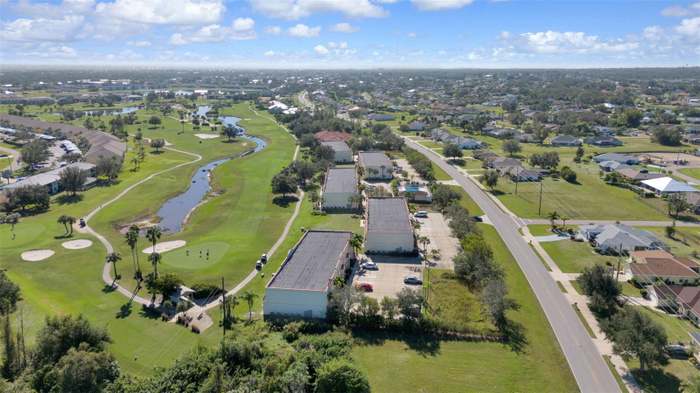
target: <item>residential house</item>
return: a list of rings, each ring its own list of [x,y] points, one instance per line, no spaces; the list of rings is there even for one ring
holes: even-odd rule
[[[520,131],[510,128],[491,128],[486,130],[486,135],[493,137],[500,139],[509,139],[514,137]]]
[[[503,175],[507,174],[512,170],[519,170],[523,169],[521,161],[517,159],[508,157],[497,157],[492,159],[487,162],[488,167],[495,170]]]
[[[587,144],[601,147],[620,146],[624,145],[622,141],[612,136],[596,136],[594,137],[590,137],[585,140]]]
[[[409,123],[407,127],[408,127],[408,131],[412,131],[417,132],[422,131],[426,128],[427,124],[423,122],[419,121],[414,121],[410,123]]]
[[[371,121],[391,121],[395,119],[395,115],[385,114],[376,113],[372,113],[367,115],[367,119]]]
[[[569,147],[580,146],[582,145],[581,139],[570,135],[563,134],[555,136],[551,139],[550,144],[553,146],[561,147],[565,146]]]
[[[686,183],[680,182],[667,176],[641,181],[641,187],[651,191],[660,196],[679,193],[692,193],[700,191]]]
[[[609,172],[620,170],[626,168],[632,168],[631,166],[615,161],[603,161],[599,163],[598,162],[598,166],[604,171]]]
[[[368,198],[367,205],[367,213],[365,231],[365,248],[368,253],[399,254],[406,254],[415,252],[415,240],[414,233],[406,200],[405,198]]]
[[[614,170],[616,172],[626,179],[630,181],[635,183],[647,180],[659,178],[666,176],[662,174],[650,172],[646,169],[639,169],[632,167],[620,164],[619,167]]]
[[[385,153],[380,151],[358,152],[358,162],[363,172],[363,178],[367,180],[389,180],[393,178],[393,165],[391,161]]]
[[[590,242],[600,253],[607,254],[628,254],[633,251],[643,250],[664,249],[668,247],[652,233],[622,224],[592,224],[580,226],[581,235]]]
[[[624,164],[632,165],[637,164],[640,162],[638,158],[634,156],[618,153],[603,153],[592,158],[596,163],[600,163],[604,161],[615,161]]]
[[[87,162],[79,162],[75,163],[69,164],[64,167],[58,168],[45,172],[30,176],[14,183],[5,186],[1,189],[4,191],[31,185],[38,185],[46,187],[49,195],[53,195],[62,191],[60,180],[61,173],[68,168],[77,168],[81,170],[86,171],[88,175],[83,187],[87,188],[95,184],[95,165]]]
[[[697,326],[700,326],[700,287],[694,286],[666,285],[653,286],[653,290],[660,306],[674,310],[679,314],[687,318]]]
[[[463,149],[467,149],[471,150],[483,148],[485,145],[484,143],[475,139],[461,136],[457,136],[450,133],[442,129],[436,128],[431,131],[431,138],[437,141],[454,144],[458,146]]]
[[[334,280],[338,277],[344,280],[355,259],[354,250],[350,243],[353,236],[352,232],[310,230],[305,233],[297,244],[288,254],[280,268],[267,285],[263,301],[263,312],[266,317],[275,316],[295,316],[307,318],[325,318],[327,310],[329,293],[334,284]]]
[[[535,170],[525,169],[521,167],[514,167],[508,171],[507,175],[509,176],[512,181],[517,182],[533,182],[540,181],[543,176],[542,172]]]
[[[421,202],[428,203],[432,202],[432,194],[430,190],[427,185],[416,182],[405,182],[398,186],[398,191],[399,195],[404,197],[408,200],[414,202]]]
[[[336,131],[332,131],[324,130],[314,134],[314,138],[319,142],[348,142],[353,136],[349,133]]]
[[[334,141],[330,142],[321,142],[321,145],[330,147],[334,151],[333,161],[336,163],[349,163],[353,162],[353,155],[352,151],[349,146],[345,142],[341,141]]]
[[[668,284],[692,285],[696,285],[700,279],[700,265],[688,258],[676,258],[671,254],[664,250],[644,250],[630,252],[630,262],[628,266],[628,270],[636,281],[642,284],[652,284],[659,280],[663,281]]]
[[[359,202],[356,198],[360,195],[358,189],[358,179],[356,169],[354,168],[330,168],[326,173],[325,179],[322,190],[321,201],[322,208],[324,211],[337,209],[342,210],[356,210],[359,206]]]

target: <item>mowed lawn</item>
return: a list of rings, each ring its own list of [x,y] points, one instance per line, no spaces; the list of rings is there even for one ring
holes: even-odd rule
[[[694,252],[696,258],[700,257],[700,228],[696,227],[680,227],[676,226],[676,233],[673,239],[667,237],[665,231],[667,230],[663,227],[641,227],[641,229],[654,233],[658,238],[667,244],[670,248],[670,252],[678,256],[692,257]]]
[[[683,168],[685,169],[680,169],[680,172],[684,174],[692,177],[696,179],[700,180],[700,168]]]
[[[562,240],[549,242],[541,242],[540,244],[543,248],[555,262],[562,272],[567,273],[580,273],[586,268],[592,267],[596,265],[604,265],[609,264],[615,266],[618,258],[597,254],[588,242],[579,242],[566,239]]]
[[[698,371],[688,360],[678,359],[671,359],[666,363],[661,365],[660,367],[643,372],[638,369],[639,365],[637,360],[626,361],[632,371],[641,387],[647,392],[657,393],[676,392],[680,392],[680,384],[693,376],[698,375]],[[684,342],[686,345],[692,342],[688,332],[693,332],[698,330],[687,320],[682,320],[666,314],[650,310],[643,307],[637,308],[665,329],[669,343],[673,343]]]
[[[313,214],[312,208],[312,204],[307,194],[302,202],[299,214],[293,223],[288,234],[274,255],[270,255],[269,260],[255,279],[248,284],[242,291],[250,291],[258,295],[254,302],[253,310],[257,312],[262,311],[262,302],[265,286],[271,278],[273,274],[277,272],[287,255],[289,250],[293,248],[303,235],[304,231],[313,229],[350,231],[355,233],[362,234],[363,230],[360,224],[360,217],[345,213],[341,214]],[[250,271],[254,266],[255,261],[251,261],[244,266]],[[241,306],[239,312],[243,313],[247,312],[247,304],[246,307]]]
[[[114,342],[109,347],[125,371],[139,375],[151,374],[154,366],[168,366],[177,357],[198,344],[214,344],[219,336],[215,329],[200,335],[196,335],[180,327],[142,316],[139,307],[124,308],[128,299],[117,293],[106,291],[101,275],[105,254],[105,250],[97,240],[75,232],[73,239],[88,238],[94,242],[90,248],[79,250],[66,250],[60,244],[68,239],[55,238],[64,234],[64,227],[55,222],[62,213],[81,218],[94,208],[110,199],[120,191],[150,174],[192,159],[184,154],[167,151],[159,155],[148,155],[140,170],[135,173],[127,169],[122,172],[118,184],[107,187],[96,187],[82,194],[82,202],[62,205],[54,200],[50,210],[35,216],[23,217],[15,229],[16,239],[11,241],[10,226],[0,225],[0,268],[6,269],[10,278],[20,286],[24,300],[21,304],[24,317],[26,337],[30,346],[47,315],[84,314],[94,325],[106,327]],[[57,254],[41,262],[25,262],[20,259],[20,253],[29,249],[51,249]],[[118,266],[119,271],[131,262],[126,258]]]
[[[506,271],[510,297],[517,299],[522,307],[518,311],[509,313],[510,317],[522,325],[528,342],[521,352],[516,352],[506,345],[497,343],[435,340],[413,336],[387,338],[376,335],[362,335],[357,337],[357,344],[353,351],[354,359],[367,372],[373,392],[517,392],[576,392],[578,388],[546,318],[519,267],[492,227],[482,224],[478,224],[494,250],[496,260],[501,263]]]
[[[665,203],[657,198],[642,198],[632,191],[606,184],[599,176],[597,167],[593,164],[581,164],[567,163],[578,175],[578,184],[569,183],[561,179],[553,179],[547,176],[542,182],[542,212],[538,214],[540,191],[540,182],[521,182],[515,195],[515,184],[505,178],[499,178],[499,182],[496,188],[498,197],[506,206],[518,216],[526,218],[537,218],[546,217],[548,213],[554,211],[570,219],[608,219],[631,220],[668,220]]]
[[[294,208],[293,204],[282,206],[274,203],[270,185],[271,178],[292,161],[295,143],[291,135],[270,119],[259,116],[252,112],[245,102],[233,107],[233,113],[244,119],[240,124],[251,134],[265,139],[268,144],[263,151],[240,158],[236,158],[216,167],[212,172],[212,189],[218,194],[196,208],[181,232],[163,235],[160,241],[183,240],[188,242],[184,250],[163,253],[162,271],[175,273],[189,285],[197,283],[220,283],[222,276],[232,287],[249,273],[257,258],[272,246],[281,233]],[[186,171],[174,173],[141,186],[103,214],[96,216],[100,223],[99,231],[109,234],[109,239],[118,246],[123,255],[129,255],[129,250],[118,230],[122,226],[146,216],[154,214],[166,199],[183,191],[187,187],[192,171],[214,158],[197,163]],[[141,189],[156,193],[140,211],[129,211],[139,198]],[[231,155],[253,147],[249,142],[243,147],[244,139],[230,145]],[[199,258],[199,250],[207,250],[207,244],[212,245],[209,260]],[[125,278],[133,276],[131,264],[125,264]],[[148,246],[144,238],[138,250]],[[216,144],[229,145],[219,140],[209,140]],[[147,264],[146,255],[141,253],[141,260]],[[169,262],[171,253],[174,259]],[[219,245],[213,250],[213,244]]]

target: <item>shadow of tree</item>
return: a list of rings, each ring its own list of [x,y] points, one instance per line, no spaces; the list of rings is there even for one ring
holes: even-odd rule
[[[105,284],[102,289],[102,292],[105,293],[110,293],[115,291],[116,289],[117,288],[113,285],[111,285]]]
[[[121,306],[119,312],[117,312],[116,317],[116,318],[121,319],[128,317],[132,312],[132,304],[133,304],[130,299],[129,301]]]
[[[430,334],[421,335],[417,334],[409,334],[407,333],[399,334],[387,332],[378,332],[360,331],[352,330],[353,338],[357,340],[361,345],[369,345],[376,346],[383,345],[386,340],[396,340],[405,343],[411,350],[415,351],[420,355],[425,357],[430,356],[438,356],[440,353],[440,339]]]
[[[643,370],[637,368],[632,370],[632,373],[638,383],[644,392],[653,393],[672,392],[676,392],[680,391],[681,380],[676,376],[658,368]]]
[[[508,320],[500,327],[500,331],[504,338],[504,344],[510,347],[512,351],[518,353],[522,353],[527,345],[528,341],[525,332],[525,327],[520,323],[512,320]]]
[[[298,197],[293,195],[288,195],[290,196],[278,196],[273,198],[273,203],[281,207],[288,207],[290,204],[298,201]]]
[[[83,199],[83,195],[81,194],[69,195],[71,194],[62,194],[56,198],[57,203],[61,205],[70,204],[74,204],[82,201]]]

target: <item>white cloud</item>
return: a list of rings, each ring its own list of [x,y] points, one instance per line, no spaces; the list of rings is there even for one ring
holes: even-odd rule
[[[264,56],[268,57],[272,57],[276,55],[275,51],[269,50],[264,53]]]
[[[19,52],[18,57],[28,58],[62,59],[69,59],[77,57],[77,51],[72,47],[64,45],[53,45],[46,43],[39,45],[32,50],[25,52]]]
[[[339,12],[350,17],[382,17],[387,15],[387,11],[370,0],[248,0],[254,9],[270,17],[293,20],[307,17],[315,13],[328,12]]]
[[[27,0],[20,0],[13,7],[17,14],[20,14],[24,16],[34,16],[46,18],[57,18],[71,14],[84,14],[93,10],[95,4],[95,0],[63,0],[60,4],[42,3],[31,3]]]
[[[463,7],[471,4],[474,0],[411,0],[412,4],[421,10],[432,11],[445,10],[462,8]]]
[[[472,51],[470,52],[469,52],[467,56],[468,60],[473,61],[482,59],[482,57],[478,52]]]
[[[282,30],[281,27],[277,26],[268,26],[265,30],[266,33],[274,35],[278,35],[281,34]]]
[[[679,17],[686,16],[690,14],[689,10],[681,6],[675,5],[664,8],[661,13],[663,16],[674,17]]]
[[[237,18],[232,23],[231,27],[226,27],[215,24],[204,26],[197,30],[191,33],[176,33],[171,36],[170,43],[174,45],[183,45],[193,43],[221,42],[227,39],[238,40],[243,40],[254,39],[256,36],[254,29],[255,21],[250,18]]]
[[[0,41],[24,42],[33,41],[48,42],[46,41],[61,42],[74,40],[84,24],[84,16],[67,16],[61,19],[54,19],[38,18],[34,19],[20,18],[10,22],[2,23],[0,31]]]
[[[664,33],[664,29],[662,27],[654,25],[655,26],[650,26],[645,28],[642,33],[642,36],[646,39],[652,41],[656,41],[660,39]]]
[[[153,44],[149,41],[145,40],[140,40],[138,41],[131,41],[127,42],[128,45],[136,47],[149,47]]]
[[[619,40],[601,41],[598,36],[592,35],[588,35],[583,32],[568,32],[546,31],[544,32],[531,32],[523,33],[513,39],[515,46],[523,51],[528,52],[544,54],[575,53],[583,54],[588,53],[615,52],[623,52],[637,48],[639,45],[636,41]]]
[[[409,38],[413,38],[417,37],[417,33],[413,32],[409,32],[408,34],[407,32],[407,37]]]
[[[304,24],[298,24],[293,26],[288,29],[289,36],[306,38],[318,36],[321,30],[321,26],[314,27],[310,27]]]
[[[319,44],[314,47],[314,50],[317,54],[322,55],[326,55],[330,52],[328,48],[327,48],[323,45]]]
[[[356,32],[359,30],[358,29],[349,23],[345,22],[341,22],[343,23],[338,23],[334,25],[331,29],[332,31],[346,33],[351,33]]]
[[[232,27],[231,38],[240,40],[255,39],[256,35],[254,30],[255,22],[252,18],[237,18],[232,22]]]
[[[96,8],[98,14],[119,19],[140,23],[153,24],[199,25],[218,22],[226,11],[222,0],[151,0],[147,1],[139,0],[115,0],[114,2],[104,3],[99,3]]]
[[[682,20],[680,25],[676,27],[676,31],[682,35],[689,38],[693,40],[700,40],[700,17],[691,18]]]

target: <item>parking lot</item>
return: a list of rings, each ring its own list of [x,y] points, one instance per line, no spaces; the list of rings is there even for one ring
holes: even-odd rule
[[[404,277],[408,275],[415,275],[422,280],[422,269],[419,257],[398,257],[378,256],[374,255],[367,258],[378,264],[378,270],[373,270],[357,271],[353,279],[353,286],[362,283],[367,283],[371,284],[373,288],[373,292],[367,292],[367,295],[380,301],[384,296],[393,297],[405,287],[416,289],[420,289],[421,285],[407,285],[403,283]]]
[[[424,236],[430,239],[430,244],[427,245],[428,255],[432,255],[430,251],[434,249],[439,250],[441,258],[437,259],[430,258],[431,266],[443,269],[453,269],[453,264],[452,260],[459,250],[459,241],[451,235],[451,231],[444,216],[440,213],[434,212],[429,212],[427,218],[420,218],[416,219],[421,223],[418,233],[420,236]],[[422,249],[422,244],[417,245]]]

